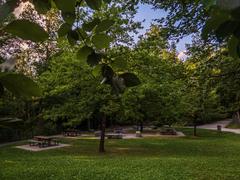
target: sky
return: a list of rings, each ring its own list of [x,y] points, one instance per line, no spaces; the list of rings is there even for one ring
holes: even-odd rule
[[[162,17],[166,17],[167,13],[166,11],[162,10],[156,10],[152,9],[152,6],[143,4],[139,5],[138,13],[136,14],[135,19],[137,21],[141,21],[146,20],[142,23],[142,27],[143,25],[144,29],[140,30],[138,35],[135,35],[134,38],[136,42],[138,40],[138,36],[145,33],[147,29],[149,29],[150,26],[153,21],[153,19],[158,19]],[[192,39],[191,38],[190,36],[183,38],[177,45],[177,50],[181,57],[182,56],[185,54],[183,52],[186,50],[185,45],[186,44],[190,44]]]

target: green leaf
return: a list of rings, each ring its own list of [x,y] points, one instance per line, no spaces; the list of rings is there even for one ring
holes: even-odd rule
[[[229,39],[228,44],[229,52],[230,56],[232,56],[233,58],[237,58],[239,57],[238,46],[239,48],[239,43],[240,43],[238,39],[234,36],[233,36]]]
[[[240,33],[239,28],[240,30],[240,24],[238,24],[238,26],[234,32],[233,31],[234,36],[236,36],[239,40],[240,38]]]
[[[239,21],[240,17],[240,7],[237,8],[231,11],[231,13],[232,17],[238,21]]]
[[[99,64],[97,65],[96,65],[92,71],[92,73],[94,77],[98,77],[101,73],[102,66],[103,65]]]
[[[82,29],[81,28],[77,29],[78,32],[80,37],[82,40],[86,40],[88,38],[88,34]]]
[[[119,77],[124,79],[125,84],[127,87],[131,87],[139,85],[141,83],[139,79],[135,74],[131,73],[126,73],[119,75]]]
[[[12,13],[15,8],[17,4],[17,0],[10,0],[5,3],[1,5],[0,6],[0,23],[6,19],[10,13]]]
[[[87,58],[87,62],[90,66],[94,66],[98,65],[102,58],[101,54],[98,54],[94,52],[92,52]]]
[[[207,39],[209,35],[210,34],[219,28],[219,26],[230,19],[230,14],[229,16],[228,12],[224,11],[220,11],[216,10],[216,11],[212,16],[206,23],[204,27],[203,26],[202,34],[201,34],[203,39],[206,40],[207,40]]]
[[[77,31],[75,30],[70,30],[67,35],[68,41],[71,45],[75,45],[78,40],[79,40],[79,36]]]
[[[56,4],[57,8],[63,12],[68,12],[75,13],[76,0],[54,0],[55,4]]]
[[[64,36],[71,30],[71,26],[67,23],[63,23],[65,24],[62,24],[58,31],[59,38],[60,37]]]
[[[77,57],[80,61],[81,60],[87,61],[88,56],[94,52],[94,51],[91,47],[85,46],[81,48],[77,53]]]
[[[234,21],[227,21],[225,22],[218,27],[215,32],[216,35],[219,40],[220,38],[220,40],[225,38],[230,35],[236,30],[237,30],[238,26],[238,23]]]
[[[16,96],[28,97],[32,97],[34,96],[36,97],[41,96],[42,93],[41,90],[37,84],[29,78],[24,75],[20,74],[12,73],[2,73],[2,74],[0,77],[0,81],[2,85]]]
[[[102,4],[102,0],[85,0],[87,4],[91,9],[96,10],[100,10]]]
[[[96,28],[96,32],[101,32],[109,30],[111,26],[115,23],[113,20],[103,20]]]
[[[105,64],[105,65],[102,66],[102,76],[105,77],[112,78],[114,74],[114,72],[111,67]]]
[[[91,20],[93,21],[87,22],[84,23],[82,28],[84,28],[82,29],[88,32],[90,32],[101,22],[100,19],[96,18],[95,19]]]
[[[23,20],[16,20],[7,25],[4,29],[5,31],[21,38],[25,40],[30,40],[35,42],[39,42],[47,40],[49,36],[48,35],[48,34],[42,27],[35,23],[31,22],[27,20],[21,19]]]
[[[112,42],[112,38],[109,36],[105,34],[97,34],[92,37],[92,41],[96,48],[99,49],[108,48],[110,45],[111,40]]]
[[[41,14],[44,14],[48,12],[51,8],[51,2],[48,0],[33,0],[32,3],[33,3],[36,10],[38,12]]]
[[[73,24],[74,23],[76,18],[75,13],[65,12],[64,13],[63,11],[62,16],[65,22],[67,22],[69,24]]]

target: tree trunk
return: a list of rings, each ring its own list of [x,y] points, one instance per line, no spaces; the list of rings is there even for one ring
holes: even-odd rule
[[[240,115],[239,111],[238,111],[234,113],[232,117],[233,123],[236,124],[240,124]]]
[[[90,119],[88,119],[87,124],[88,131],[90,132],[91,128],[91,124]]]
[[[101,133],[99,147],[99,152],[101,153],[105,152],[105,145],[104,147],[105,139],[105,135],[106,121],[106,116],[104,113],[102,116],[100,127]]]
[[[140,131],[142,134],[143,130],[143,122],[141,120],[140,125]]]
[[[194,136],[197,136],[197,125],[198,124],[194,123]]]

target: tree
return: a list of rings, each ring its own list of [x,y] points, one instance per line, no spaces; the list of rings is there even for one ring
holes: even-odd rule
[[[186,100],[189,104],[188,108],[190,120],[194,126],[194,135],[196,135],[196,129],[197,125],[210,122],[215,120],[220,119],[225,117],[225,113],[219,99],[219,95],[217,92],[219,79],[218,78],[219,73],[221,72],[219,68],[220,62],[224,59],[221,55],[222,53],[223,47],[217,47],[211,43],[207,43],[202,40],[199,35],[194,38],[192,45],[188,45],[187,52],[188,56],[189,56],[185,63],[186,69],[187,78],[187,82],[186,93],[187,93]]]
[[[190,35],[194,33],[199,32],[202,28],[208,16],[208,12],[206,10],[203,5],[204,1],[200,0],[173,0],[175,1],[169,0],[157,0],[159,1],[153,0],[148,1],[146,0],[142,0],[142,2],[147,3],[154,6],[154,8],[162,9],[168,12],[169,12],[165,18],[157,19],[156,22],[157,22],[162,26],[169,29],[168,35],[171,39],[176,40],[183,37],[187,35]]]
[[[125,85],[128,86],[133,86],[138,84],[139,80],[134,74],[128,73],[119,74],[113,71],[111,67],[108,64],[109,59],[105,51],[109,48],[112,41],[112,37],[106,33],[115,22],[110,16],[106,19],[99,19],[98,17],[94,17],[95,14],[100,15],[100,13],[93,13],[99,11],[103,5],[108,8],[108,1],[101,1],[103,0],[96,1],[84,0],[86,1],[72,0],[70,2],[64,1],[45,1],[40,3],[39,1],[33,1],[36,10],[41,14],[46,14],[50,10],[52,6],[60,11],[60,15],[64,22],[61,26],[58,32],[58,37],[67,37],[68,41],[72,46],[79,47],[78,56],[78,60],[86,60],[91,67],[95,66],[99,64],[103,78],[102,82],[111,85],[113,93],[119,93],[123,91]],[[25,19],[17,19],[4,26],[3,30],[6,32],[25,40],[30,40],[34,42],[42,42],[50,39],[50,35],[43,27],[36,23]],[[104,151],[105,125],[105,115],[103,115],[102,126],[102,132],[100,144],[100,151]],[[87,14],[92,14],[92,17],[88,19],[81,19],[81,14],[88,12]],[[7,8],[11,7],[8,2],[2,5]],[[14,10],[12,9],[8,12],[4,12],[6,16]],[[114,10],[115,14],[119,13],[117,9]],[[95,11],[91,12],[86,6]],[[131,9],[133,9],[134,5],[131,5]],[[126,3],[125,9],[128,5]],[[118,6],[118,3],[114,4]]]
[[[140,123],[140,122],[153,123],[157,125],[172,125],[180,120],[183,116],[183,110],[181,107],[181,103],[183,94],[184,80],[184,65],[176,56],[175,50],[171,49],[169,43],[167,42],[166,29],[153,25],[147,33],[142,38],[135,47],[127,52],[121,50],[127,56],[123,59],[127,59],[128,68],[137,74],[141,81],[141,85],[131,90],[127,91],[124,95],[124,99],[125,115],[127,119],[131,119],[135,122]]]

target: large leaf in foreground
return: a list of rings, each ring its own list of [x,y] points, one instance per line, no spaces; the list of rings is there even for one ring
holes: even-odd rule
[[[112,20],[110,20],[106,19],[108,20],[103,20],[96,28],[96,32],[101,32],[109,30],[111,26],[116,22]]]
[[[213,14],[211,18],[207,21],[202,30],[202,34],[201,34],[203,39],[206,40],[207,40],[209,35],[213,32],[217,30],[222,24],[226,22],[230,19],[230,14],[229,16],[228,12],[221,10],[222,11],[218,11],[214,14]]]
[[[100,19],[96,18],[92,20],[93,21],[83,23],[83,28],[82,26],[83,30],[90,32],[101,22]]]
[[[92,41],[96,48],[100,49],[107,48],[110,46],[110,43],[112,40],[113,39],[109,36],[105,34],[97,34],[92,37]]]
[[[101,54],[100,54],[93,52],[87,57],[87,62],[90,66],[94,66],[98,65],[102,58]]]
[[[99,10],[100,9],[102,4],[102,0],[85,0],[88,6],[94,10]]]
[[[37,84],[29,78],[21,74],[11,73],[2,73],[0,76],[0,82],[5,88],[11,92],[16,96],[28,97],[32,97],[34,96],[36,97],[41,96],[41,90]]]
[[[73,12],[75,11],[76,1],[77,0],[54,0],[55,3],[58,9],[63,11],[64,12]]]
[[[59,38],[60,37],[64,36],[71,30],[71,26],[67,23],[63,23],[65,24],[62,24],[58,31]]]
[[[139,85],[141,83],[139,79],[135,74],[131,73],[126,73],[119,75],[119,77],[124,79],[125,84],[127,87],[131,87]]]
[[[44,41],[47,39],[48,39],[48,34],[42,27],[35,23],[31,22],[27,20],[23,20],[23,19],[21,20],[16,20],[7,25],[4,29],[5,31],[21,38],[25,40],[30,40],[35,42],[39,42]]]
[[[75,45],[78,40],[79,40],[79,36],[77,31],[75,30],[70,30],[67,35],[68,41],[71,45]]]
[[[77,58],[81,60],[87,60],[88,56],[94,52],[92,48],[87,46],[82,47],[80,50],[79,50],[77,54]]]

